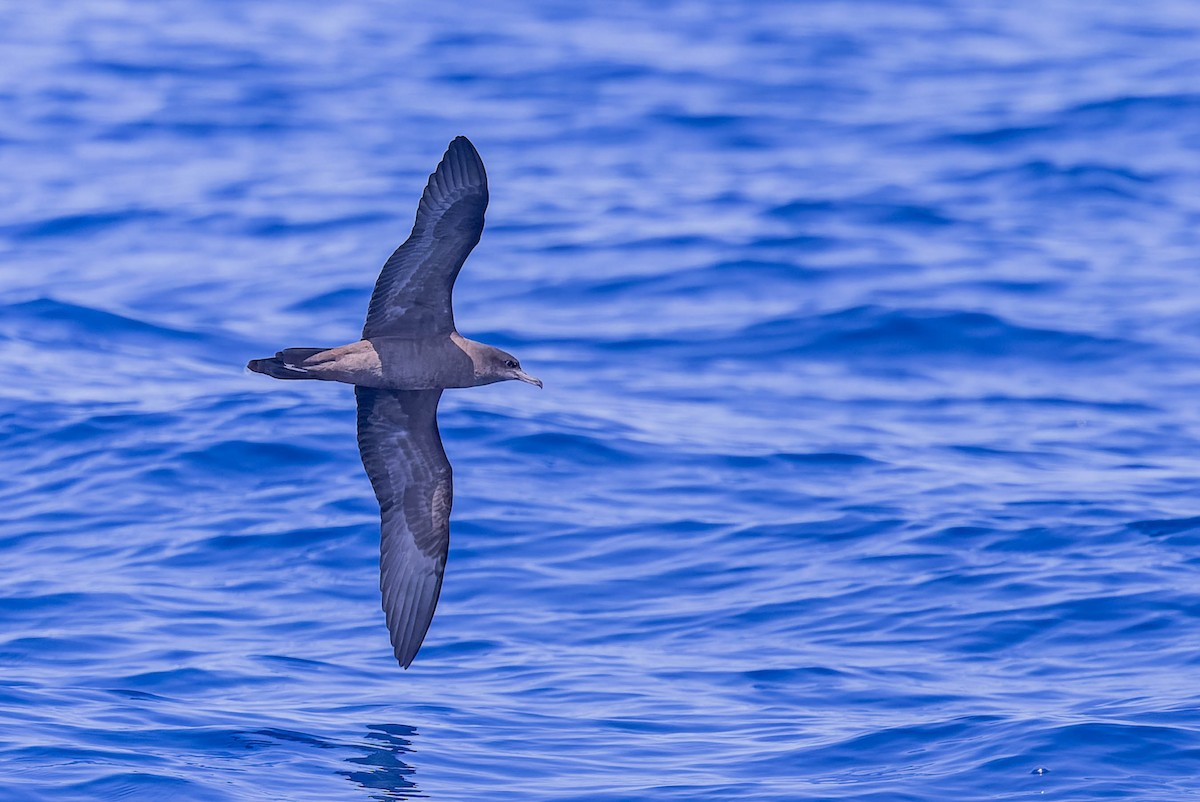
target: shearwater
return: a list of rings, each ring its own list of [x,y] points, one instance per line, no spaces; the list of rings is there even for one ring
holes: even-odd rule
[[[483,162],[468,138],[455,137],[424,189],[410,236],[387,260],[376,282],[360,341],[333,348],[286,348],[270,358],[249,361],[248,369],[276,378],[337,381],[356,385],[358,449],[381,508],[381,578],[382,603],[395,656],[405,669],[412,663],[430,626],[442,584],[449,543],[449,519],[452,501],[452,472],[437,429],[437,408],[443,389],[478,386],[513,379],[542,387],[542,382],[523,371],[518,359],[500,349],[462,337],[456,330],[452,308],[452,286],[467,256],[480,239],[489,195]]]

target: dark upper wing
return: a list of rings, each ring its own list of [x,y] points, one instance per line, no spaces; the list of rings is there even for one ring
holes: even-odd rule
[[[442,390],[394,391],[356,386],[358,443],[363,463],[381,507],[381,579],[382,600],[395,657],[406,669],[417,653],[430,624],[439,596],[449,544],[449,518],[452,501],[451,468],[441,443],[435,415]]]
[[[363,338],[382,336],[425,336],[451,332],[454,328],[451,294],[454,282],[466,258],[481,236],[488,199],[487,182],[483,164],[473,145],[461,135],[452,141],[437,168],[430,178],[420,201],[412,233],[385,263],[375,286],[363,331]]]

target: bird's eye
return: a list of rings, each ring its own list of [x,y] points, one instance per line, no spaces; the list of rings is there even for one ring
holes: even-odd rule
[[[518,368],[520,364],[516,361],[510,359],[505,362],[505,366],[509,368]]]

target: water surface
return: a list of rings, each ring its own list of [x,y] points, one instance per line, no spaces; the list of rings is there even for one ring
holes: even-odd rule
[[[115,2],[11,6],[0,14],[0,361],[0,798],[16,800],[743,800],[1182,799],[1198,797],[1200,461],[1200,105],[1195,4],[1019,2],[995,10],[962,0],[848,3],[444,3],[417,9],[384,2]],[[487,228],[455,291],[459,328],[517,353],[547,390],[512,384],[446,393],[440,421],[457,479],[451,557],[438,614],[413,669],[401,672],[389,650],[377,589],[378,511],[357,457],[350,387],[271,382],[242,366],[283,346],[334,345],[356,338],[378,267],[407,233],[424,179],[455,134],[476,142],[493,186]]]

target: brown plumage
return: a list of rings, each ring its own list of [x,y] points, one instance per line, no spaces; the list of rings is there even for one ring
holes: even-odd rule
[[[499,349],[461,337],[455,328],[451,298],[454,281],[471,250],[480,239],[488,197],[486,174],[478,152],[464,136],[453,140],[421,196],[412,233],[385,263],[372,294],[361,340],[334,348],[287,348],[272,357],[249,361],[248,369],[279,379],[339,381],[356,385],[359,451],[381,508],[381,593],[395,658],[406,668],[411,664],[429,627],[440,592],[449,543],[449,518],[452,501],[451,467],[441,443],[435,415],[442,390],[518,379],[541,387],[543,383],[524,372],[515,357]]]

